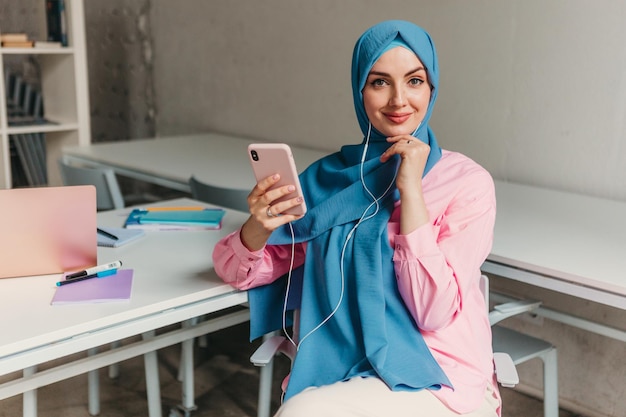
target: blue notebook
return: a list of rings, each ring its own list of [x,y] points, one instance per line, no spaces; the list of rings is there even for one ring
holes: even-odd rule
[[[97,242],[98,246],[107,247],[119,247],[136,240],[145,235],[144,230],[137,230],[114,227],[98,227]],[[113,236],[118,238],[116,240]]]
[[[134,209],[129,215],[124,226],[129,229],[168,230],[213,230],[220,229],[223,217],[226,212],[222,209],[209,208],[200,210],[159,210],[153,211],[141,209]]]

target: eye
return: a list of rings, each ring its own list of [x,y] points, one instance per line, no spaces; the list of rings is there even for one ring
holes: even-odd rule
[[[385,80],[381,78],[377,78],[370,81],[370,85],[371,85],[375,87],[381,87],[388,84],[389,83]]]
[[[409,84],[412,86],[419,86],[424,83],[424,80],[423,80],[419,78],[412,78],[409,80]]]

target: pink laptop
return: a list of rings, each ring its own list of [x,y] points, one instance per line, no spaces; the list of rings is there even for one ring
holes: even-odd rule
[[[0,190],[0,278],[53,274],[82,269],[97,265],[97,227],[96,190],[94,186],[77,186],[6,189]]]

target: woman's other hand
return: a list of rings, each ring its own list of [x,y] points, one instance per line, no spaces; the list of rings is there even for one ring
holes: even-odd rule
[[[401,211],[400,232],[403,234],[408,234],[429,221],[429,215],[423,198],[422,185],[422,178],[431,147],[410,135],[400,135],[387,138],[387,141],[393,144],[380,156],[381,162],[385,163],[394,155],[399,155],[401,160],[396,179],[396,186],[400,192],[401,206]]]
[[[401,135],[387,138],[387,141],[393,144],[380,157],[381,162],[386,162],[394,155],[400,155],[401,161],[396,180],[396,185],[401,194],[406,191],[410,191],[412,188],[421,192],[421,180],[431,148],[426,144],[410,135]]]

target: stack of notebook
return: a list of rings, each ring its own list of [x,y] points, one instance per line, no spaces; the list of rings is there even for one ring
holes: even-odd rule
[[[161,207],[163,208],[134,209],[127,218],[124,227],[128,229],[157,230],[216,230],[221,228],[222,220],[225,213],[223,209],[200,207]]]

